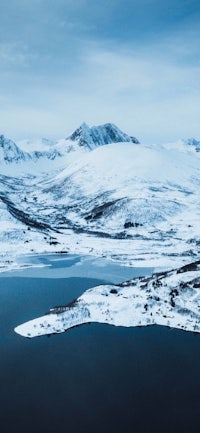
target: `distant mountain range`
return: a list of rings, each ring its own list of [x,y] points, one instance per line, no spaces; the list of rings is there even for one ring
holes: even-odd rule
[[[11,163],[18,163],[30,160],[35,161],[42,158],[53,160],[58,157],[65,156],[66,154],[77,150],[77,146],[82,147],[86,150],[90,151],[99,146],[117,142],[127,142],[140,143],[135,137],[131,137],[124,133],[116,126],[109,123],[104,125],[96,126],[91,128],[84,123],[67,138],[55,141],[44,138],[37,140],[22,140],[17,144],[0,134],[0,162]]]
[[[19,163],[27,161],[38,162],[38,160],[43,159],[53,161],[65,156],[78,150],[80,153],[84,151],[91,151],[100,146],[103,146],[114,143],[127,143],[140,144],[139,140],[134,136],[130,136],[119,129],[116,125],[109,123],[102,125],[90,127],[84,122],[80,127],[75,130],[71,135],[66,138],[58,140],[52,140],[44,138],[33,140],[22,140],[16,143],[3,135],[0,135],[0,163],[10,164],[11,163]],[[200,151],[200,142],[194,138],[187,139],[180,140],[175,143],[168,144],[168,147],[181,147],[187,150],[190,148],[198,152]],[[60,162],[62,164],[61,159]]]

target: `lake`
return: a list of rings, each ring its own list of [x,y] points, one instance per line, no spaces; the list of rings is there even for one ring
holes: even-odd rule
[[[104,260],[72,256],[48,256],[27,257],[27,267],[32,263],[37,267],[1,274],[0,281],[0,373],[1,377],[0,396],[0,433],[42,433],[62,432],[77,433],[178,433],[199,432],[200,382],[200,339],[198,335],[157,326],[142,328],[130,328],[116,327],[99,324],[91,324],[72,329],[65,333],[49,337],[42,337],[29,340],[14,333],[13,328],[23,322],[44,314],[54,305],[65,304],[78,296],[89,288],[102,283],[115,283],[152,271],[148,269],[131,269],[108,263]]]

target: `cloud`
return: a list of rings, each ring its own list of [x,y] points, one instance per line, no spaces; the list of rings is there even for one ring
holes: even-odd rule
[[[21,99],[21,104],[18,97],[9,112],[10,122],[6,121],[5,113],[1,113],[2,124],[7,127],[11,126],[17,135],[24,136],[37,135],[57,137],[66,136],[84,120],[90,124],[96,124],[110,121],[118,124],[122,129],[146,142],[169,141],[181,137],[194,136],[199,137],[199,121],[198,116],[200,96],[200,67],[196,65],[181,65],[174,63],[173,56],[158,56],[157,48],[149,47],[146,53],[135,52],[114,49],[106,51],[97,45],[91,45],[80,57],[77,71],[66,76],[61,74],[60,79],[53,84],[52,77],[46,77],[46,83],[39,81],[37,86],[29,87],[26,97]]]
[[[19,66],[24,66],[26,62],[25,61],[26,57],[25,50],[25,46],[21,47],[16,43],[0,43],[0,64],[1,70],[4,69],[8,69]]]
[[[199,50],[200,30],[193,16],[197,11],[197,2],[176,0],[173,8],[171,0],[167,4],[172,6],[168,10],[155,0],[131,1],[127,0],[128,9],[123,7],[121,0],[109,1],[104,0],[97,5],[88,0],[76,2],[60,0],[55,1],[39,0],[33,2],[10,0],[8,13],[8,5],[4,9],[5,24],[2,17],[0,53],[0,78],[1,124],[4,132],[13,138],[45,135],[55,137],[66,136],[84,120],[90,124],[96,124],[110,121],[117,124],[128,133],[133,134],[143,141],[164,141],[194,135],[199,137],[199,123],[197,115],[200,99],[200,73]]]

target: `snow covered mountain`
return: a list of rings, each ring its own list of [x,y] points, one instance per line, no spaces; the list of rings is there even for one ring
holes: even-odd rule
[[[67,252],[105,257],[124,265],[170,269],[197,262],[200,254],[200,198],[199,194],[200,162],[199,142],[193,139],[160,145],[149,145],[139,144],[137,140],[128,136],[112,124],[108,124],[90,128],[83,123],[69,138],[50,143],[43,140],[31,145],[28,152],[28,143],[24,143],[22,151],[14,142],[1,136],[0,189],[0,241],[1,245],[0,262],[1,269],[14,268],[23,263],[23,258],[18,259],[16,250],[22,254],[52,252]],[[164,277],[161,285],[171,288],[165,295],[171,297],[170,293],[186,281],[189,287],[194,279],[194,289],[199,282],[199,264],[191,281],[191,272],[181,280],[177,280],[178,271]],[[160,318],[172,314],[171,310],[158,307]],[[192,320],[192,306],[188,315],[192,321],[191,330],[196,326],[197,315]],[[179,311],[174,317],[177,326],[182,316]],[[180,308],[186,308],[182,302],[184,293],[180,293]],[[184,329],[190,329],[188,321],[184,321]],[[153,320],[148,316],[148,323],[159,323]],[[145,304],[150,305],[146,301],[147,290],[145,294]],[[114,320],[111,313],[110,320]],[[155,279],[152,275],[152,284]]]
[[[167,149],[161,146],[153,146],[137,145],[129,142],[124,144],[118,143],[99,147],[91,152],[87,152],[80,157],[54,177],[44,180],[37,192],[37,200],[34,199],[36,193],[29,191],[26,202],[20,196],[18,205],[24,212],[28,206],[36,220],[59,232],[56,239],[72,230],[74,235],[70,250],[76,251],[80,248],[86,248],[96,254],[100,251],[110,256],[116,256],[116,251],[120,251],[117,258],[125,262],[128,254],[130,261],[151,266],[168,265],[173,264],[175,259],[180,264],[199,254],[199,219],[200,215],[199,188],[200,162],[198,153],[186,153],[176,149]],[[9,196],[15,201],[15,194]]]
[[[0,138],[0,163],[6,163],[8,174],[10,174],[10,169],[8,169],[8,165],[13,164],[21,164],[21,171],[32,173],[37,175],[40,172],[49,172],[63,168],[79,158],[84,152],[88,152],[99,146],[105,145],[110,143],[123,142],[128,142],[139,143],[137,139],[126,134],[114,125],[109,123],[104,125],[96,126],[91,128],[84,123],[67,138],[55,141],[45,138],[33,140],[21,140],[17,144],[1,135]],[[6,170],[4,166],[4,172],[6,175]]]
[[[95,149],[96,147],[112,143],[127,142],[131,142],[139,144],[139,141],[135,137],[131,137],[121,131],[118,127],[113,124],[109,123],[103,125],[90,127],[84,122],[74,133],[70,135],[69,139],[72,141],[76,141],[80,146],[83,146],[91,150]]]
[[[7,138],[3,135],[0,135],[0,163],[5,162],[6,164],[11,163],[18,163],[24,161],[26,161],[30,159],[30,155],[26,152],[22,151],[13,141]]]
[[[117,259],[122,263],[127,263],[150,266],[173,266],[175,261],[178,266],[198,256],[200,245],[199,220],[200,216],[199,186],[200,168],[199,153],[186,152],[176,148],[167,150],[165,146],[152,146],[140,145],[129,142],[124,142],[100,146],[94,150],[81,153],[72,162],[67,164],[65,169],[59,170],[56,175],[47,175],[42,178],[12,183],[6,179],[7,192],[2,195],[2,200],[13,215],[26,226],[47,231],[47,248],[52,244],[49,239],[52,235],[57,250],[67,249],[72,252],[89,252],[95,255],[103,255]]]

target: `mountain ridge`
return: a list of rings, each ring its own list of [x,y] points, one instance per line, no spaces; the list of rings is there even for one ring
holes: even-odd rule
[[[77,141],[80,146],[85,146],[92,150],[100,145],[104,145],[113,143],[126,142],[131,142],[136,144],[140,144],[139,143],[138,139],[132,136],[130,136],[122,131],[115,125],[111,123],[108,123],[101,125],[90,127],[84,122],[81,126],[74,131],[68,138],[73,141]]]
[[[127,134],[120,129],[113,123],[106,123],[101,125],[89,127],[84,121],[75,131],[66,138],[56,140],[52,140],[47,138],[42,138],[34,140],[27,139],[16,142],[6,137],[2,133],[0,136],[0,163],[4,163],[7,165],[11,163],[19,163],[28,161],[32,161],[35,163],[42,159],[51,161],[58,160],[61,162],[62,158],[61,158],[78,151],[92,151],[98,147],[116,143],[127,143],[140,144],[139,140],[135,137]],[[185,151],[192,152],[200,152],[200,141],[194,138],[189,138],[185,139],[180,139],[175,142],[161,144],[160,146],[170,149],[178,148]]]
[[[75,130],[69,137],[55,141],[44,138],[33,140],[22,140],[17,144],[13,141],[3,135],[0,135],[0,162],[4,161],[6,163],[19,163],[27,160],[31,160],[35,162],[42,158],[50,160],[54,160],[70,153],[74,152],[80,148],[88,151],[92,151],[97,147],[117,142],[131,142],[139,145],[139,141],[134,137],[128,135],[119,129],[116,125],[109,123],[102,125],[90,127],[84,122],[80,127]]]
[[[4,162],[8,163],[24,161],[30,159],[30,154],[27,152],[25,152],[19,148],[15,142],[10,139],[6,138],[2,133],[0,136],[0,162],[4,161]]]

